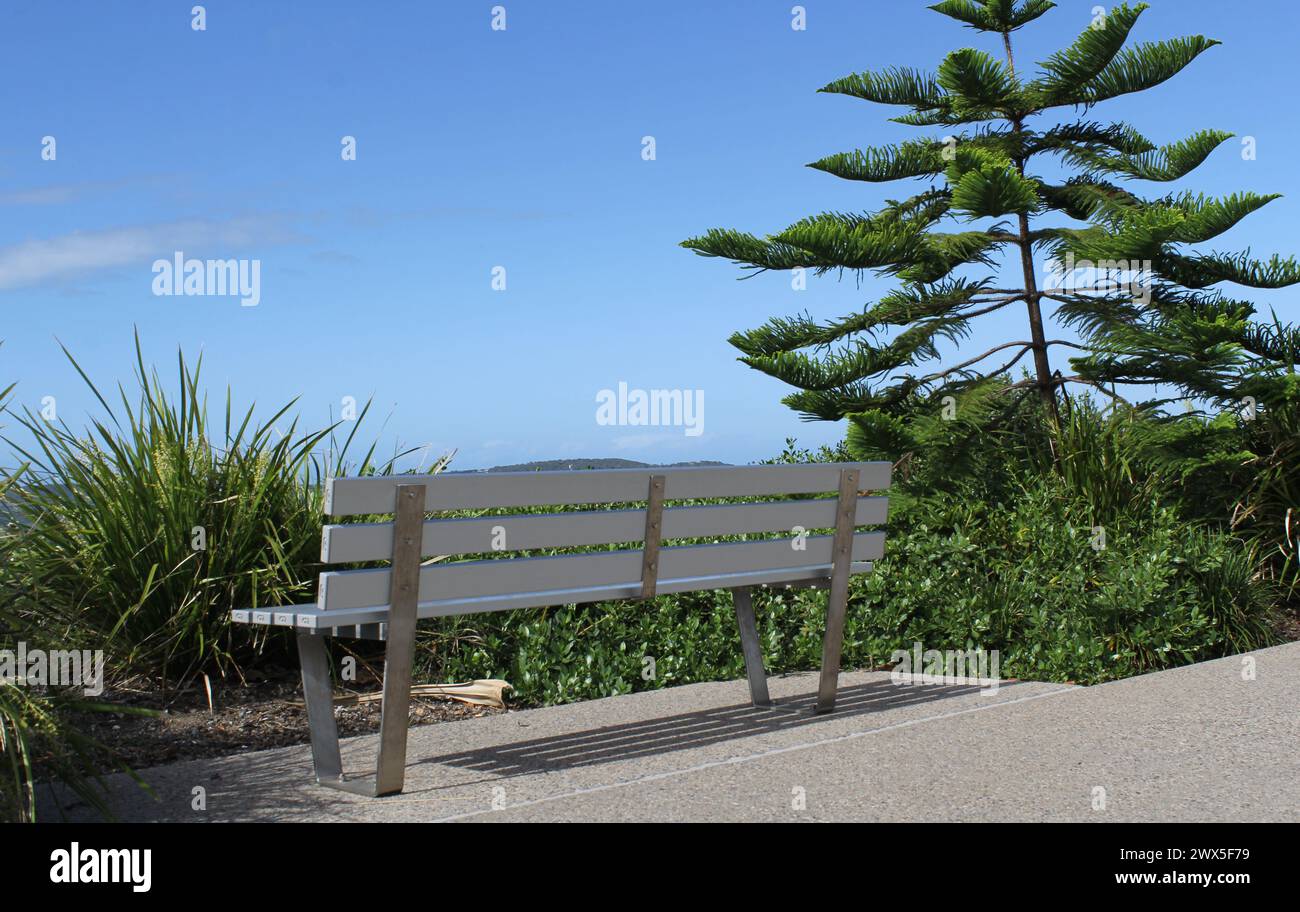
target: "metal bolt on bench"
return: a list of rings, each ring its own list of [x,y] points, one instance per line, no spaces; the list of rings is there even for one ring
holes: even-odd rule
[[[888,498],[860,494],[889,488],[890,464],[882,463],[826,464],[388,476],[329,479],[324,513],[338,517],[391,513],[391,522],[324,525],[321,560],[332,565],[390,560],[389,568],[328,571],[321,574],[316,605],[232,611],[235,622],[290,627],[296,629],[316,780],[323,785],[376,797],[403,790],[415,632],[418,619],[553,605],[587,603],[717,589],[731,590],[753,705],[771,706],[752,602],[752,588],[764,585],[828,587],[829,591],[816,712],[830,712],[835,704],[850,575],[867,571],[883,555],[884,531],[857,533],[857,527],[886,522]],[[325,636],[386,640],[379,750],[374,778],[346,778],[342,770]],[[641,542],[641,548],[541,557],[517,557],[421,564],[424,555],[478,555],[492,553],[503,536],[506,551],[524,551]],[[425,519],[425,513],[519,508],[642,503],[646,507]],[[660,542],[797,530],[834,528],[832,535],[662,547]],[[665,501],[773,497],[831,492],[838,497],[663,507]]]

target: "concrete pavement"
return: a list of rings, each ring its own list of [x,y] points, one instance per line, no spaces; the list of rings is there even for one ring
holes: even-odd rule
[[[744,682],[709,683],[416,728],[411,730],[406,792],[374,800],[319,787],[310,781],[310,752],[305,746],[176,764],[143,772],[158,794],[156,802],[122,777],[110,780],[119,817],[126,820],[235,821],[1211,821],[1300,820],[1300,642],[1090,688],[1038,683],[1005,683],[994,693],[970,686],[894,685],[886,673],[845,673],[837,712],[826,717],[810,714],[817,678],[810,674],[770,679],[776,709],[750,708]],[[356,773],[372,767],[377,735],[343,742],[344,767]],[[206,792],[206,810],[193,809],[195,787]],[[67,811],[76,820],[89,812],[75,805]],[[1242,677],[1248,659],[1254,662],[1253,680]],[[43,819],[58,817],[47,797]]]

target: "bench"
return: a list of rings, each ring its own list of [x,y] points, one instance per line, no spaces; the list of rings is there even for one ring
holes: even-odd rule
[[[389,563],[381,568],[329,570],[320,575],[316,604],[233,610],[234,622],[294,628],[297,638],[316,780],[323,785],[372,796],[400,793],[404,780],[415,628],[419,619],[720,589],[731,589],[752,703],[771,706],[751,598],[755,585],[811,586],[829,589],[821,671],[815,712],[834,709],[850,574],[865,572],[883,555],[884,531],[858,532],[857,528],[886,522],[888,498],[862,495],[889,487],[891,466],[886,462],[854,463],[346,477],[326,481],[324,512],[333,517],[392,515],[392,521],[324,525],[321,561],[327,564]],[[386,640],[379,749],[374,779],[345,778],[342,770],[325,637]],[[508,552],[568,549],[638,542],[640,547],[549,556],[482,556]],[[522,509],[534,512],[427,519],[427,514]],[[663,541],[762,535],[759,540],[661,545]],[[733,503],[665,506],[666,501],[767,498]],[[538,507],[584,507],[580,510],[536,512]],[[479,558],[425,562],[427,556]],[[790,499],[830,491],[838,496]]]

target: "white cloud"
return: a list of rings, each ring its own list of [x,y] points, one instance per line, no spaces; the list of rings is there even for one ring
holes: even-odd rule
[[[96,270],[138,263],[147,271],[155,258],[171,256],[177,249],[197,258],[227,255],[232,250],[303,241],[304,237],[288,227],[284,216],[249,216],[223,220],[201,219],[73,233],[47,239],[25,241],[0,248],[0,291],[20,287],[77,278]]]
[[[155,174],[117,179],[48,185],[0,194],[0,205],[13,206],[45,206],[60,205],[78,201],[82,199],[128,189],[155,188],[176,181],[173,175]]]
[[[81,197],[83,192],[83,186],[72,184],[63,184],[12,192],[0,197],[0,205],[56,205],[73,201]]]

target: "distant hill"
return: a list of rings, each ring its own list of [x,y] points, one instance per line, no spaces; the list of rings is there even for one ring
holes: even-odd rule
[[[614,458],[573,458],[536,461],[519,464],[499,466],[480,470],[458,470],[462,472],[511,472],[626,468],[700,467],[723,466],[728,464],[715,461],[705,461],[683,462],[668,464],[650,464],[631,460]]]

